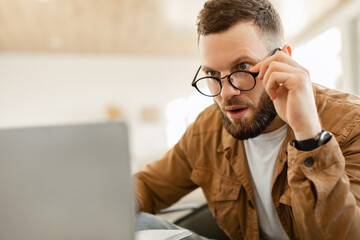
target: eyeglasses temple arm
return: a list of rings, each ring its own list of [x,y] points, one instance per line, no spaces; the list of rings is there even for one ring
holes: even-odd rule
[[[269,55],[269,56],[273,56],[275,54],[279,51],[281,51],[281,48],[277,48],[273,50]]]
[[[201,68],[202,68],[201,64],[197,71],[192,82],[192,84],[193,86],[195,82],[198,74]]]

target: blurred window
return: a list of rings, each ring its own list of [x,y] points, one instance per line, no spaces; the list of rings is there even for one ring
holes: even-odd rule
[[[337,28],[331,28],[313,39],[309,41],[305,44],[295,48],[293,53],[293,57],[299,64],[303,66],[309,70],[312,82],[331,88],[338,88],[341,86],[340,81],[341,81],[342,69],[341,56],[340,56],[342,48],[341,31]]]
[[[177,99],[169,103],[166,108],[167,130],[167,144],[168,148],[173,147],[178,141],[184,133],[187,128],[205,108],[213,103],[213,99],[203,96],[197,92],[190,95],[189,97]]]

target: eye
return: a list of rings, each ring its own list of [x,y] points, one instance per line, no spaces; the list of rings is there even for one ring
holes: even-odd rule
[[[205,72],[207,76],[214,77],[218,77],[219,76],[219,72],[210,70],[206,72]]]
[[[238,64],[237,68],[238,66],[238,70],[242,71],[247,69],[251,66],[250,65],[249,63],[244,63],[246,62]]]

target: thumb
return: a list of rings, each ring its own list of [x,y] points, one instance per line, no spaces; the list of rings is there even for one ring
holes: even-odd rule
[[[249,69],[250,72],[259,72],[260,70],[260,68],[261,62],[257,63],[256,65]]]

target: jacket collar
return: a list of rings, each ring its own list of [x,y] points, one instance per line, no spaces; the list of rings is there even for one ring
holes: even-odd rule
[[[217,150],[217,152],[224,152],[230,149],[238,140],[236,139],[222,126],[221,133],[221,137],[222,141],[219,144]]]

